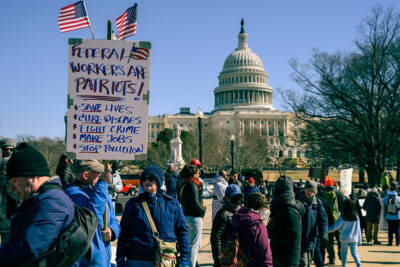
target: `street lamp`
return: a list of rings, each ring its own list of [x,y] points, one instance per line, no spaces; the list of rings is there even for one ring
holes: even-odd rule
[[[202,164],[203,164],[203,160],[202,155],[203,157],[202,148],[202,118],[203,114],[200,109],[199,109],[196,115],[197,115],[198,121],[198,127],[199,145],[199,159],[201,163]]]
[[[231,172],[233,175],[234,171],[234,144],[235,136],[233,135],[230,136],[231,146],[231,165],[232,169]]]

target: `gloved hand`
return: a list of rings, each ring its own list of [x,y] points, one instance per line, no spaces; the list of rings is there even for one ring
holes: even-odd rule
[[[329,243],[328,234],[325,234],[321,236],[320,239],[320,243],[321,247],[325,248],[328,247],[328,241]]]

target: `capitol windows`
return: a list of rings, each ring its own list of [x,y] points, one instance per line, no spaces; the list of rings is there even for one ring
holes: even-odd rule
[[[288,157],[291,158],[292,158],[292,151],[290,149],[288,152]]]
[[[229,124],[231,122],[228,120],[227,119],[226,124]]]
[[[300,151],[297,151],[296,153],[296,157],[299,158],[301,157],[301,155]]]
[[[243,81],[242,77],[243,79],[242,75],[240,78],[240,82],[244,82]]]
[[[270,121],[268,122],[269,126],[269,135],[272,136],[274,135],[274,126],[272,122]]]
[[[273,139],[271,137],[270,141],[270,145],[273,145]]]
[[[283,151],[280,150],[279,153],[279,158],[282,158],[283,156]]]
[[[261,135],[266,136],[267,135],[267,131],[266,127],[261,127]],[[264,123],[262,120],[261,122],[262,126]]]

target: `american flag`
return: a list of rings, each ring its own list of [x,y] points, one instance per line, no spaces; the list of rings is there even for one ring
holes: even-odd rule
[[[146,60],[148,58],[149,54],[149,49],[143,48],[138,48],[134,46],[133,45],[130,58],[138,60]]]
[[[137,16],[137,3],[135,3],[132,7],[128,8],[121,16],[116,19],[117,28],[118,32],[118,39],[120,40],[130,36],[136,34],[136,30],[137,22],[136,20]]]
[[[59,15],[58,22],[58,24],[62,33],[88,27],[90,27],[90,24],[88,16],[83,1],[79,1],[74,4],[69,5],[61,8]]]

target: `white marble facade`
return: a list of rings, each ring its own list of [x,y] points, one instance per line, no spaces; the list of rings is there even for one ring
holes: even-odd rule
[[[178,114],[169,114],[149,117],[149,142],[154,142],[159,132],[166,128],[172,129],[176,123],[182,130],[193,131],[198,131],[198,116],[202,117],[203,129],[210,126],[216,131],[229,137],[231,134],[242,135],[255,132],[266,137],[272,149],[269,155],[275,158],[283,157],[304,158],[305,154],[304,148],[298,146],[293,138],[294,133],[291,121],[292,113],[280,111],[273,107],[272,99],[273,89],[268,83],[268,75],[264,69],[261,59],[247,46],[247,35],[244,30],[243,20],[242,25],[238,38],[238,47],[227,58],[224,63],[223,68],[218,77],[220,83],[214,90],[214,110],[205,114],[199,109],[196,114],[190,113],[189,108],[182,108]]]

